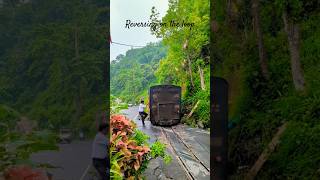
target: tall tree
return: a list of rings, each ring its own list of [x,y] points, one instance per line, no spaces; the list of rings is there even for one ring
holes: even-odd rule
[[[183,47],[184,51],[185,50],[186,57],[188,64],[188,71],[189,75],[192,88],[194,88],[195,84],[194,86],[193,73],[192,66],[192,62],[191,62],[192,60],[190,56],[190,52],[188,52],[188,39],[184,42]]]
[[[19,4],[19,1],[5,1],[0,11],[0,34],[0,95],[1,102],[14,108],[26,115],[31,119],[37,120],[42,128],[52,125],[55,129],[63,126],[71,126],[76,127],[84,121],[83,127],[90,128],[90,115],[94,116],[94,112],[100,108],[106,108],[106,96],[108,89],[105,84],[108,61],[108,46],[106,40],[108,30],[107,17],[109,9],[108,4],[95,1],[84,1],[72,0],[68,1],[58,0],[45,1],[33,0]]]
[[[287,34],[288,41],[290,54],[291,62],[291,69],[293,82],[296,90],[299,91],[303,91],[305,88],[305,81],[302,68],[301,66],[300,57],[300,32],[298,23],[296,22],[290,17],[288,15],[287,9],[285,9],[283,13],[283,19],[285,30]]]
[[[269,75],[267,63],[267,59],[266,50],[264,46],[263,34],[262,31],[260,19],[259,8],[259,0],[252,0],[252,6],[253,24],[254,30],[256,34],[257,38],[257,42],[259,50],[259,61],[262,74],[265,79],[269,79]]]
[[[195,118],[189,122],[199,123],[199,124],[203,123],[206,128],[209,123],[209,86],[210,70],[208,54],[203,54],[202,51],[209,43],[209,33],[210,25],[209,21],[210,13],[210,4],[209,0],[200,0],[196,1],[188,0],[169,0],[169,8],[166,15],[161,20],[156,19],[157,15],[154,8],[152,10],[151,21],[155,23],[161,22],[168,23],[168,26],[160,26],[157,28],[151,28],[153,33],[163,38],[164,44],[168,46],[168,55],[161,62],[156,74],[159,81],[159,83],[172,84],[178,85],[182,87],[183,101],[186,102],[185,107],[188,114],[192,111],[192,107],[197,107],[189,118]],[[179,23],[179,26],[170,26],[171,22]],[[186,23],[192,23],[193,27],[182,25]]]

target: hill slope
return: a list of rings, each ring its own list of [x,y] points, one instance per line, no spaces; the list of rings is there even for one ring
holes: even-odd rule
[[[152,43],[142,48],[128,50],[125,55],[119,55],[115,60],[111,62],[110,69],[110,84],[111,94],[122,99],[123,100],[129,102],[136,102],[142,98],[146,98],[146,94],[145,94],[151,85],[156,84],[157,80],[155,76],[155,72],[159,66],[159,62],[162,58],[166,56],[166,47],[163,46],[162,43]]]

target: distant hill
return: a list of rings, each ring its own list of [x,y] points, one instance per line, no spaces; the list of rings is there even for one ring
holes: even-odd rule
[[[133,102],[137,101],[145,95],[146,91],[151,85],[156,83],[155,71],[158,69],[160,60],[165,57],[167,52],[167,48],[160,42],[156,43],[151,43],[146,46],[142,48],[128,50],[125,55],[119,54],[116,59],[111,62],[110,71],[110,84],[111,94],[118,97],[127,102]]]

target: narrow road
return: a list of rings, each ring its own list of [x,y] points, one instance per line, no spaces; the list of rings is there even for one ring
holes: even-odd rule
[[[152,142],[156,141],[161,134],[161,128],[156,126],[152,126],[150,121],[145,121],[145,126],[143,126],[141,121],[139,120],[138,119],[138,107],[136,106],[132,107],[130,107],[127,109],[122,111],[121,113],[123,114],[131,120],[132,120],[137,124],[137,128],[141,130],[150,136],[150,142]]]
[[[191,128],[187,126],[181,124],[171,127],[165,127],[155,126],[151,125],[150,121],[146,121],[144,127],[141,121],[139,121],[137,117],[138,113],[138,107],[128,107],[130,108],[121,112],[137,124],[138,128],[150,136],[150,142],[155,142],[153,141],[159,140],[167,144],[167,153],[171,155],[172,161],[170,165],[165,165],[162,163],[150,163],[148,168],[146,171],[146,175],[147,179],[163,179],[164,175],[165,179],[172,179],[183,180],[187,179],[206,180],[210,179],[210,136],[209,132],[201,129],[195,128]],[[162,173],[156,173],[157,169],[162,169]]]
[[[59,144],[60,150],[58,151],[50,151],[40,152],[32,155],[30,159],[34,162],[43,163],[49,163],[49,164],[60,168],[49,169],[48,172],[53,173],[53,180],[80,180],[82,176],[87,169],[91,162],[91,153],[92,141],[88,140],[84,141],[74,141],[69,144]]]
[[[138,128],[150,136],[150,143],[159,140],[167,145],[167,153],[172,156],[172,161],[169,165],[164,164],[162,160],[158,159],[150,162],[145,174],[147,180],[165,179],[184,180],[190,179],[203,180],[210,179],[210,136],[208,132],[197,128],[191,128],[181,124],[176,126],[163,128],[158,126],[152,126],[150,121],[146,121],[144,127],[137,117],[138,107],[131,107],[128,109],[122,111],[128,118],[136,122]],[[43,163],[47,163],[60,168],[50,169],[48,171],[53,174],[54,180],[80,180],[82,176],[85,177],[81,180],[88,180],[88,174],[92,171],[91,162],[91,151],[92,141],[89,140],[85,141],[74,141],[69,144],[59,144],[60,151],[47,151],[33,154],[30,159],[34,162]]]

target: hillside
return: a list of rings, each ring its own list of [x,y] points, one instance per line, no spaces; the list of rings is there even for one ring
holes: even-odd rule
[[[142,98],[147,98],[147,92],[150,86],[157,83],[157,80],[155,74],[156,70],[158,69],[160,60],[165,57],[167,52],[167,48],[160,42],[158,43],[151,43],[146,46],[142,48],[128,50],[125,55],[119,55],[116,59],[111,62],[110,69],[110,84],[111,94],[127,102],[136,103]]]
[[[191,0],[176,1],[169,2],[169,8],[166,15],[161,20],[156,8],[152,8],[151,12],[150,21],[155,22],[169,22],[172,20],[179,22],[192,22],[196,24],[194,28],[174,28],[161,26],[151,30],[152,35],[163,38],[161,44],[151,44],[143,48],[130,50],[124,55],[119,55],[116,60],[111,62],[111,94],[128,102],[137,103],[141,98],[148,99],[148,90],[151,85],[158,84],[170,84],[180,86],[182,90],[182,121],[192,126],[198,126],[202,128],[209,128],[210,124],[209,118],[210,116],[210,71],[209,38],[209,0],[203,0],[195,2]]]
[[[106,109],[107,88],[105,84],[108,65],[107,60],[109,48],[106,42],[106,35],[109,28],[105,18],[109,15],[108,2],[104,3],[97,1],[81,1],[75,0],[67,1],[59,0],[45,1],[34,0],[21,4],[17,1],[4,1],[0,10],[0,104],[10,107],[38,123],[40,128],[51,128],[56,130],[62,127],[84,128],[88,130],[94,127],[95,113]]]
[[[287,127],[281,136],[279,144],[267,159],[257,175],[257,179],[319,179],[320,149],[319,143],[320,137],[320,93],[319,88],[320,82],[319,63],[320,52],[319,1],[292,1],[278,0],[276,1],[230,1],[231,4],[215,1],[215,6],[212,7],[212,25],[211,54],[214,65],[214,75],[224,77],[229,82],[230,88],[229,113],[230,121],[229,155],[230,175],[231,179],[243,179],[276,134],[279,127],[286,123]]]

